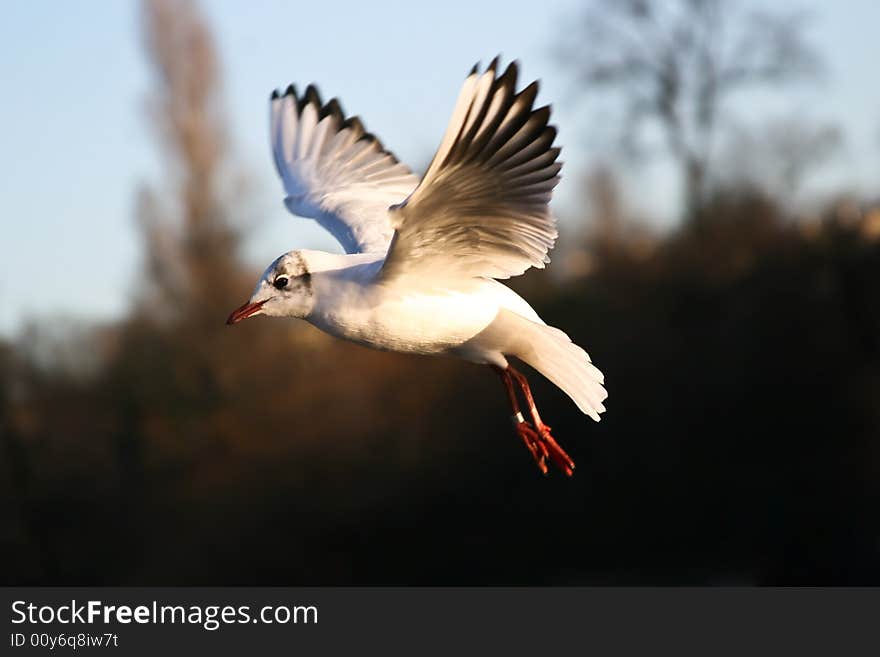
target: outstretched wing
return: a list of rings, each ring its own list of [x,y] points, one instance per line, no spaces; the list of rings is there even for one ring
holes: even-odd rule
[[[561,149],[552,146],[557,130],[549,124],[550,106],[532,109],[538,89],[537,81],[516,94],[517,64],[512,62],[501,76],[496,77],[497,57],[482,75],[474,68],[465,82],[441,145],[418,187],[404,202],[390,210],[391,222],[396,231],[380,276],[387,277],[416,273],[420,278],[440,280],[480,277],[505,278],[521,274],[530,267],[543,268],[558,234],[548,206],[562,164],[556,161]]]
[[[294,214],[315,219],[339,241],[347,253],[386,252],[393,233],[388,216],[388,206],[402,201],[416,186],[418,179],[389,152],[385,150],[378,139],[366,131],[358,117],[346,118],[336,98],[323,105],[316,88],[310,84],[301,97],[292,84],[282,95],[277,89],[271,96],[271,141],[275,163],[286,190],[285,206]]]

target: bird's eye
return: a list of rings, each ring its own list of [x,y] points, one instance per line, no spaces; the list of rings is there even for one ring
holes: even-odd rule
[[[273,284],[275,288],[280,290],[286,287],[289,281],[288,277],[284,276],[280,276],[275,279]]]

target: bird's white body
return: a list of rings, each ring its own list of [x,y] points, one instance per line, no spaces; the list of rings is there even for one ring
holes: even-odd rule
[[[479,344],[466,344],[490,325],[501,310],[506,309],[534,322],[543,323],[528,303],[508,287],[492,279],[481,279],[462,289],[433,289],[421,290],[393,281],[382,283],[375,280],[385,257],[381,254],[340,255],[313,251],[300,251],[311,274],[314,304],[304,319],[329,334],[366,346],[382,350],[429,355],[454,355],[477,363],[503,366],[506,362],[497,351],[481,350]]]
[[[272,316],[294,316],[307,321],[330,335],[379,350],[425,355],[447,355],[504,369],[508,367],[507,355],[516,356],[535,367],[572,397],[581,410],[597,420],[604,407],[603,374],[590,363],[590,357],[560,330],[545,324],[527,302],[512,290],[494,279],[480,278],[449,287],[425,284],[406,277],[387,280],[381,274],[386,260],[381,254],[336,254],[307,250],[298,250],[282,256],[271,265],[254,292],[253,299],[265,299],[258,312]],[[270,281],[279,274],[296,279],[308,278],[307,291],[297,290],[287,298],[273,290]]]

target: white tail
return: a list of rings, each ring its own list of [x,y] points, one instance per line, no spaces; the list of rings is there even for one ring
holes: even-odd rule
[[[580,347],[572,342],[566,334],[557,328],[531,321],[513,313],[509,313],[506,321],[514,321],[516,325],[517,337],[505,352],[519,358],[533,367],[560,388],[573,400],[580,410],[596,421],[600,420],[599,414],[606,410],[602,402],[608,397],[607,392],[603,386],[604,376],[601,371],[592,364],[589,355]]]

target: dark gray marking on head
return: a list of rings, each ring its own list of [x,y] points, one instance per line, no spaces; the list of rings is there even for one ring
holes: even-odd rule
[[[290,273],[294,276],[299,276],[309,274],[305,259],[303,258],[302,254],[296,251],[291,254],[295,259],[295,268],[293,272]]]
[[[294,271],[290,273],[291,278],[286,289],[291,291],[295,291],[304,296],[309,297],[313,296],[313,291],[311,281],[311,275],[309,271],[305,260],[299,252],[294,252],[293,255],[295,259]]]

